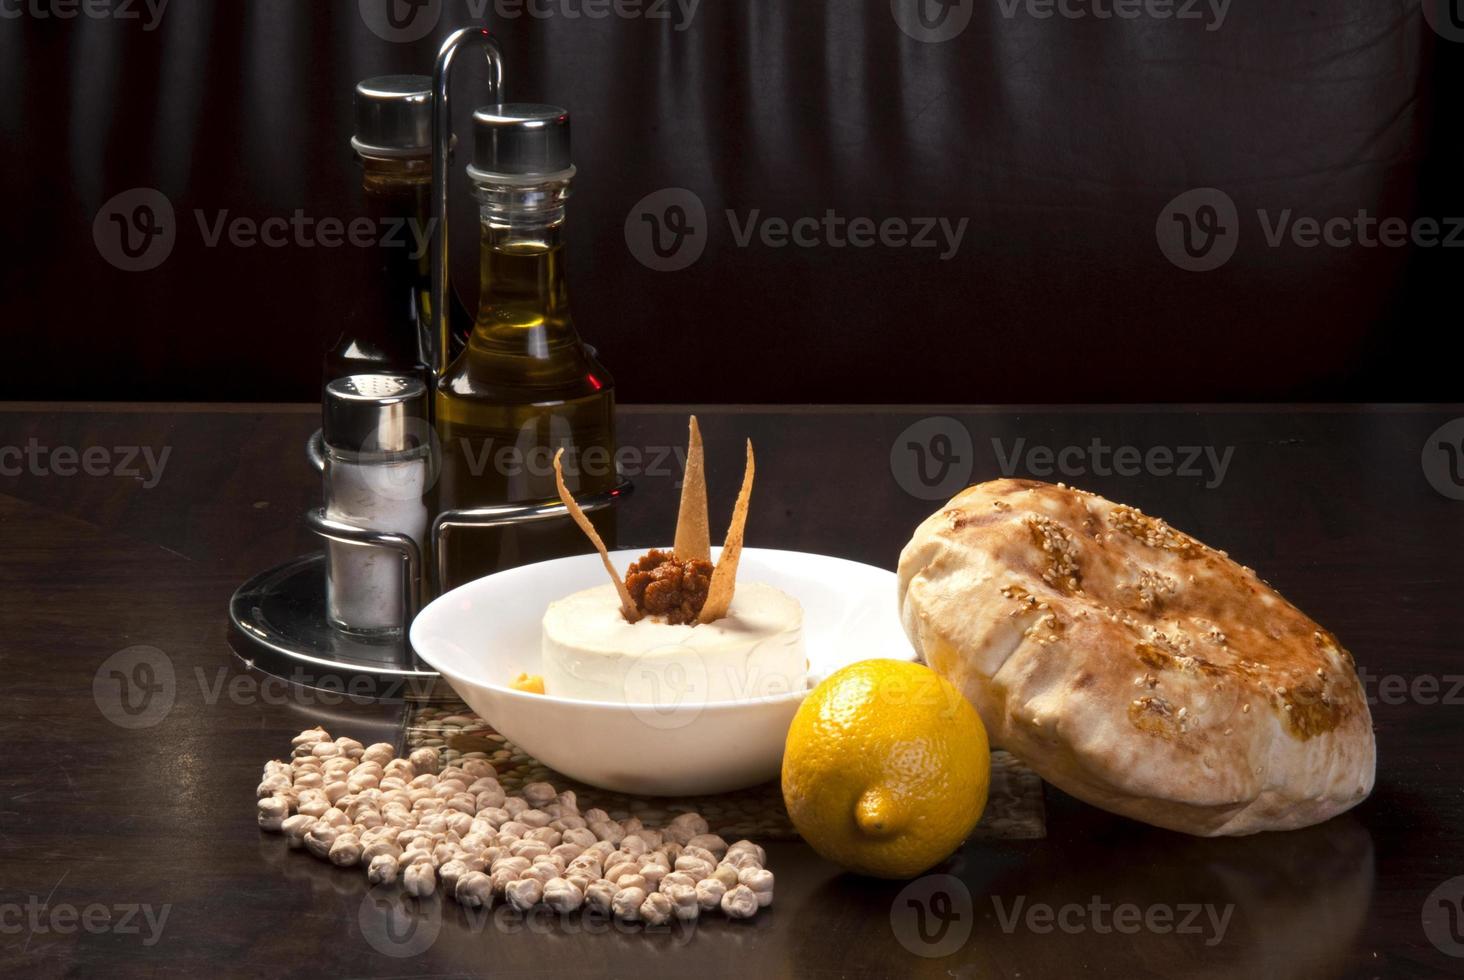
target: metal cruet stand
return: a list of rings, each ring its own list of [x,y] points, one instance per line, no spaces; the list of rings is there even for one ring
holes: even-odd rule
[[[411,647],[408,630],[425,597],[437,595],[445,578],[447,548],[454,530],[495,527],[566,518],[568,510],[558,502],[503,505],[441,512],[432,519],[430,539],[435,560],[431,571],[415,541],[407,535],[365,529],[328,518],[324,506],[305,513],[306,524],[324,540],[394,550],[404,566],[403,630],[380,635],[356,635],[331,627],[325,612],[325,555],[320,552],[302,556],[250,578],[235,591],[229,607],[235,651],[246,664],[296,684],[337,693],[353,699],[422,700],[453,696],[436,683],[439,675],[420,661]],[[502,103],[503,58],[497,41],[486,28],[464,28],[449,36],[439,51],[433,78],[433,176],[435,188],[431,324],[425,325],[418,345],[435,379],[446,367],[450,278],[449,175],[454,140],[451,129],[451,71],[459,51],[475,45],[483,50],[489,69],[486,104]],[[586,513],[607,508],[633,489],[624,479],[614,490],[576,497]],[[307,443],[306,456],[317,471],[325,470],[323,435],[318,429]]]

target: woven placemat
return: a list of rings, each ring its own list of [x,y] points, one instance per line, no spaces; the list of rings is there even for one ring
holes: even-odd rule
[[[496,731],[461,702],[410,704],[403,743],[407,751],[426,746],[437,747],[445,764],[466,758],[484,758],[496,767],[500,783],[510,795],[527,783],[544,781],[561,790],[574,790],[582,810],[597,806],[619,821],[635,815],[651,828],[667,822],[678,813],[696,811],[708,821],[711,831],[729,840],[740,838],[783,840],[798,840],[785,809],[777,781],[731,793],[684,797],[635,797],[585,785],[545,766]],[[1041,779],[1007,752],[993,751],[989,803],[972,837],[986,839],[1038,839],[1046,836]]]

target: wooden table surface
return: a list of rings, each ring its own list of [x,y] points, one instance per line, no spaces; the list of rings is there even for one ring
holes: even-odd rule
[[[746,435],[758,446],[758,484],[748,543],[829,553],[888,567],[943,487],[1010,473],[1063,480],[1141,507],[1243,560],[1342,639],[1365,673],[1379,745],[1377,790],[1355,811],[1309,831],[1201,841],[1117,818],[1046,789],[1047,839],[969,843],[946,865],[910,886],[844,876],[799,843],[772,846],[777,904],[749,923],[703,920],[694,929],[658,930],[468,914],[449,901],[409,913],[368,895],[363,874],[316,862],[255,828],[253,793],[264,760],[286,754],[292,734],[317,723],[368,742],[396,737],[401,705],[325,703],[314,693],[279,689],[243,667],[230,650],[225,604],[243,578],[316,547],[300,518],[320,492],[301,450],[317,419],[311,406],[0,405],[0,661],[5,667],[0,733],[0,975],[354,976],[1051,977],[1090,973],[1118,976],[1300,977],[1446,975],[1464,973],[1464,705],[1463,494],[1454,462],[1464,408],[867,409],[703,408],[714,514],[729,512]],[[679,408],[624,408],[619,437],[639,490],[623,507],[621,544],[663,542],[675,517],[674,465],[664,453],[682,443],[686,415]],[[164,656],[146,716],[121,713],[107,658],[140,645]]]

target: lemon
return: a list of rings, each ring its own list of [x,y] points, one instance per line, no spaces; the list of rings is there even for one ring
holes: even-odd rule
[[[948,857],[972,831],[986,805],[991,759],[986,731],[973,707],[952,684],[924,665],[881,659],[860,662],[839,670],[816,687],[802,703],[789,729],[782,766],[782,791],[794,827],[820,855],[852,871],[883,878],[912,878]]]

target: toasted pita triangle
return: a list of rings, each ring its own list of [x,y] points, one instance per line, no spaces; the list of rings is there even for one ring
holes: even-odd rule
[[[755,463],[752,445],[749,439],[746,448],[746,465],[744,477],[729,527],[727,537],[712,576],[707,597],[698,618],[698,623],[710,623],[726,615],[731,605],[735,588],[735,580],[743,544],[744,534],[755,470]]]
[[[590,540],[601,558],[605,568],[613,580],[622,605],[622,612],[628,622],[636,622],[641,616],[624,582],[610,560],[606,546],[589,520],[567,489],[564,482],[561,459],[564,451],[561,447],[556,453],[553,462],[556,486],[560,498],[574,521]]]
[[[676,556],[683,561],[696,559],[710,561],[710,536],[703,442],[695,415],[689,419],[689,441],[673,549]]]

